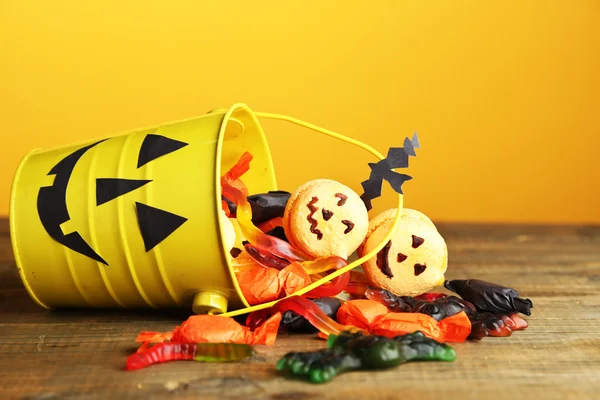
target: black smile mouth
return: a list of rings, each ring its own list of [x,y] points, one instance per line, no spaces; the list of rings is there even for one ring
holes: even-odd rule
[[[63,159],[51,169],[48,175],[55,175],[55,179],[52,186],[44,187],[40,188],[37,201],[37,206],[39,217],[44,228],[52,238],[70,249],[93,259],[108,266],[108,264],[85,240],[77,231],[69,233],[65,235],[60,226],[71,219],[66,204],[66,192],[70,178],[77,163],[84,154],[89,150],[105,140],[102,140],[77,150]]]

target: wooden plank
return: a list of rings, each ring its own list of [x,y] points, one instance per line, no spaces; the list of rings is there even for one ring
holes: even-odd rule
[[[236,399],[240,397],[266,399],[335,399],[343,398],[410,399],[442,398],[447,399],[505,399],[509,398],[580,399],[596,399],[600,390],[600,233],[600,227],[564,226],[440,225],[440,230],[447,240],[450,253],[449,279],[476,277],[517,288],[523,296],[531,298],[534,303],[529,329],[507,338],[487,338],[482,341],[454,344],[459,359],[453,363],[413,363],[385,371],[347,373],[324,385],[314,385],[287,379],[275,373],[274,366],[277,360],[288,351],[305,351],[324,347],[325,343],[314,336],[281,334],[273,347],[257,346],[258,356],[251,360],[233,364],[209,364],[190,362],[173,362],[134,372],[122,371],[126,356],[135,349],[134,338],[140,330],[170,330],[187,317],[185,311],[165,311],[73,310],[47,311],[34,304],[22,287],[12,259],[6,221],[0,221],[0,399],[122,398],[181,398]]]

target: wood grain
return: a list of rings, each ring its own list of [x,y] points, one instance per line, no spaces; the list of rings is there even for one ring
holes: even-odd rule
[[[478,278],[514,287],[535,303],[529,329],[507,338],[487,338],[482,341],[454,345],[459,357],[455,363],[411,363],[388,371],[344,373],[329,384],[316,385],[290,380],[276,374],[274,368],[276,361],[288,351],[302,351],[324,347],[325,343],[311,335],[280,335],[274,347],[257,347],[258,356],[249,361],[233,364],[206,364],[190,362],[173,362],[134,372],[122,371],[126,357],[135,347],[134,339],[140,330],[170,330],[186,318],[185,311],[64,310],[51,312],[40,308],[32,302],[23,288],[15,269],[6,221],[0,221],[0,399],[95,399],[138,398],[142,399],[181,398],[226,399],[248,398],[267,399],[371,399],[508,399],[512,398],[571,399],[599,399],[600,391],[600,226],[562,226],[441,225],[440,230],[447,240],[450,256],[449,279]]]

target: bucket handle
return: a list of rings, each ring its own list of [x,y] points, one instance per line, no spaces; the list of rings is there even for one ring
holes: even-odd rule
[[[364,256],[335,271],[286,297],[269,302],[256,305],[228,312],[220,315],[231,317],[246,314],[255,311],[261,310],[272,307],[280,301],[286,298],[303,295],[341,275],[354,269],[375,256],[391,239],[399,223],[403,206],[403,195],[398,192],[398,199],[397,212],[391,228],[382,241],[377,246]],[[295,118],[279,114],[260,112],[254,112],[255,116],[267,119],[282,120],[304,127],[359,147],[371,153],[380,160],[384,160],[384,156],[372,147],[359,141],[335,132]]]

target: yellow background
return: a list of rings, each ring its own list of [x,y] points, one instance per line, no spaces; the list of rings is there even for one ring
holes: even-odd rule
[[[418,130],[422,145],[408,173],[415,178],[405,185],[406,206],[421,210],[437,221],[600,222],[600,1],[375,1],[355,3],[332,1],[56,1],[0,0],[0,125],[2,140],[0,159],[0,214],[7,215],[11,179],[21,157],[34,148],[52,147],[197,115],[241,101],[256,110],[289,114],[361,140],[385,153],[389,146],[401,146],[403,138]],[[360,182],[368,177],[370,157],[364,152],[281,122],[265,122],[281,189],[292,190],[306,180],[321,177],[337,179],[360,191]],[[395,204],[388,189],[375,203],[379,209]]]

